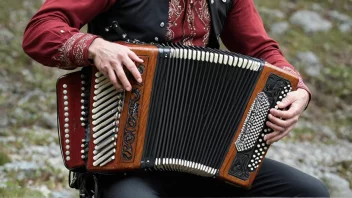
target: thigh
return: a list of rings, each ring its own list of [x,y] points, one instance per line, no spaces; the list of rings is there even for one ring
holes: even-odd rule
[[[161,197],[298,197],[330,197],[329,192],[323,183],[317,179],[294,168],[279,162],[266,158],[263,163],[254,182],[252,187],[248,190],[228,184],[216,179],[198,176],[186,173],[176,172],[149,172],[142,174],[136,174],[109,181],[104,187],[103,197],[123,197],[127,198],[132,197],[154,197],[152,198]]]
[[[152,198],[156,198],[160,197],[160,193],[161,189],[160,185],[160,181],[151,176],[153,175],[147,176],[144,174],[129,174],[125,176],[119,175],[101,176],[99,180],[100,180],[100,190],[102,198],[132,198],[139,197]]]
[[[261,169],[260,169],[251,189],[247,193],[248,196],[263,196],[267,197],[269,196],[292,197],[330,197],[329,193],[325,185],[319,180],[314,177],[307,174],[297,169],[277,161],[266,158],[263,162]]]

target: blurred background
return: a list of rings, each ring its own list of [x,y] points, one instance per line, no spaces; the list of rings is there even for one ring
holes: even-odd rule
[[[269,151],[268,156],[281,161],[323,180],[334,197],[352,197],[352,82],[352,0],[307,0],[303,1],[295,0],[254,0],[261,15],[270,36],[278,41],[285,56],[299,71],[313,94],[312,101],[294,130],[280,142],[274,144]],[[68,172],[63,165],[58,142],[56,122],[56,94],[55,85],[57,78],[67,72],[42,66],[31,59],[23,53],[21,46],[23,31],[29,20],[41,5],[42,0],[1,0],[0,5],[1,9],[0,16],[0,197],[78,197],[78,192],[69,188],[67,180]]]

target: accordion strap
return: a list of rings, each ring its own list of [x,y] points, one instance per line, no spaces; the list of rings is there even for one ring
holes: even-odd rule
[[[100,197],[100,193],[99,188],[98,179],[96,175],[91,173],[85,173],[69,171],[69,179],[68,181],[71,188],[79,190],[79,197],[82,198],[98,198]]]

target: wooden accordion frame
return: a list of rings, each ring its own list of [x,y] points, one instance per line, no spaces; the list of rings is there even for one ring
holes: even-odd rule
[[[298,77],[268,63],[263,60],[235,53],[214,49],[176,45],[135,44],[120,42],[118,43],[127,46],[145,62],[136,65],[142,76],[143,82],[138,84],[127,71],[132,87],[131,92],[118,92],[112,85],[95,67],[85,67],[80,71],[73,72],[60,77],[57,82],[58,132],[63,160],[67,169],[75,171],[87,171],[97,173],[111,173],[141,170],[150,171],[177,171],[217,178],[229,183],[250,189],[269,147],[263,139],[264,135],[273,131],[265,125],[270,108],[275,108],[277,102],[281,100],[291,91],[297,89]]]

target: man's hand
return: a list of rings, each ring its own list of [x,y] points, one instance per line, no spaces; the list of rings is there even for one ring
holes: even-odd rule
[[[271,109],[268,117],[269,121],[266,123],[268,127],[272,128],[275,131],[265,136],[264,138],[267,142],[268,145],[279,140],[284,137],[293,129],[297,122],[301,114],[304,110],[309,100],[309,94],[306,90],[302,89],[298,89],[289,93],[282,101],[277,104],[277,109]],[[284,109],[288,107],[288,110],[278,110],[280,109]]]
[[[129,92],[132,88],[132,87],[124,71],[123,66],[127,68],[138,82],[141,83],[142,79],[140,74],[136,66],[133,61],[141,63],[144,62],[135,53],[125,46],[114,43],[97,38],[91,44],[88,50],[89,54],[89,58],[94,60],[94,63],[98,70],[105,75],[116,88],[117,90],[122,91],[124,87]]]

